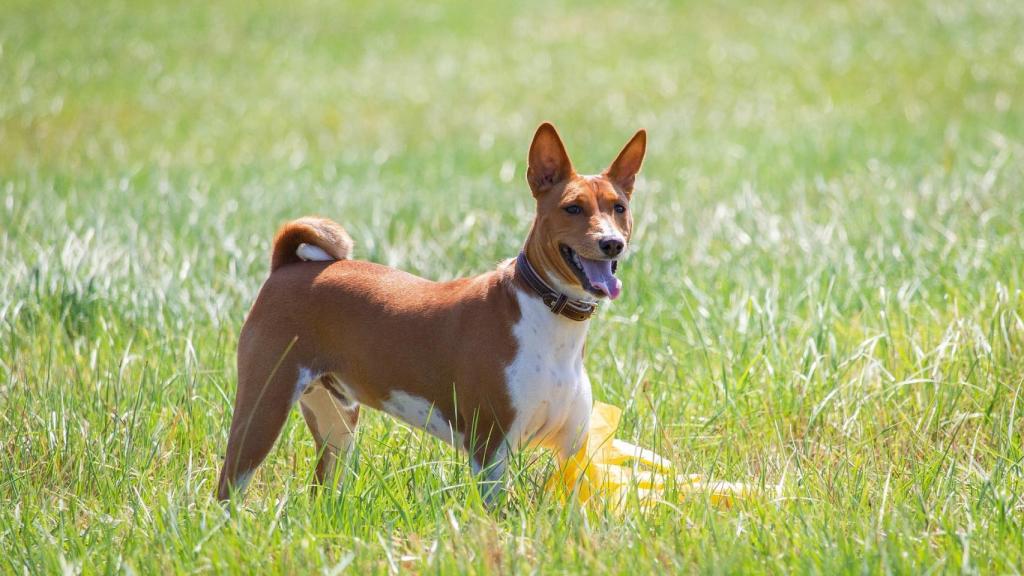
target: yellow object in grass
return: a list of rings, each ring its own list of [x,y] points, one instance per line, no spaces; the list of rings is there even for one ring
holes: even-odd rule
[[[680,501],[688,495],[707,495],[713,504],[729,507],[737,500],[754,492],[750,486],[738,483],[716,482],[705,482],[700,475],[674,475],[672,463],[654,452],[614,438],[620,420],[621,410],[611,405],[595,402],[590,421],[590,430],[582,448],[570,459],[560,463],[559,470],[548,480],[547,489],[565,499],[574,493],[581,503],[606,503],[613,508],[622,508],[629,494],[634,493],[642,502],[664,500],[667,483],[674,482]]]

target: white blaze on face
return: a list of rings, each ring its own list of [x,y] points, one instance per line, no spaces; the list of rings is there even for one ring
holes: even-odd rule
[[[382,410],[413,426],[426,431],[432,435],[458,448],[464,448],[464,438],[433,404],[422,398],[397,390],[391,392],[387,400],[381,404]]]
[[[625,247],[626,242],[624,237],[615,224],[610,216],[602,214],[599,217],[598,230],[596,234],[597,239],[616,239],[622,242]]]

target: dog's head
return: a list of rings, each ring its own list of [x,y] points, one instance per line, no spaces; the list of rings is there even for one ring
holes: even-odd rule
[[[582,298],[617,298],[621,291],[621,283],[615,275],[618,260],[628,249],[632,228],[630,202],[636,174],[640,171],[646,148],[646,133],[643,129],[636,133],[606,170],[598,175],[579,175],[575,171],[557,131],[550,123],[544,123],[536,131],[529,152],[527,179],[536,202],[536,215],[526,249],[530,261],[546,279],[567,294]]]

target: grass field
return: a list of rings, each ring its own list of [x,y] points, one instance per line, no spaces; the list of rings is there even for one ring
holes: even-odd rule
[[[339,572],[742,573],[1020,573],[1024,568],[1024,3],[1015,0],[812,2],[475,3],[193,2],[85,2],[5,0],[0,7],[0,567],[4,573]],[[357,255],[441,280],[483,271],[518,252],[533,209],[523,173],[532,129],[545,118],[557,123],[580,170],[598,172],[641,125],[651,133],[648,157],[635,197],[634,253],[621,270],[625,294],[592,322],[587,359],[597,398],[624,408],[622,438],[660,450],[685,472],[782,488],[726,511],[701,498],[616,513],[562,507],[540,489],[553,466],[548,455],[528,452],[513,465],[509,506],[499,515],[483,510],[464,456],[379,414],[366,413],[346,485],[340,493],[309,498],[314,446],[297,412],[237,512],[228,516],[213,497],[233,401],[236,335],[267,270],[270,236],[282,221],[310,212],[343,222],[357,242]]]

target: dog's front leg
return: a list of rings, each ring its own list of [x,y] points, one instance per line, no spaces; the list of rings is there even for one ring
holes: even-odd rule
[[[494,509],[503,499],[507,491],[505,477],[508,464],[508,447],[503,440],[498,448],[490,451],[480,449],[477,454],[471,457],[471,467],[487,509]]]
[[[561,462],[565,462],[573,456],[581,449],[589,434],[590,417],[593,407],[591,384],[587,373],[584,367],[581,373],[577,388],[576,394],[572,400],[564,425],[555,438],[554,447]]]

